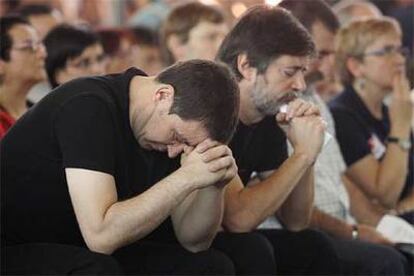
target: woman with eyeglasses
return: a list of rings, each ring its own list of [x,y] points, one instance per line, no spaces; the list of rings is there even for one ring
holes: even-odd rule
[[[336,43],[336,65],[345,89],[341,94],[330,102],[330,107],[336,123],[336,131],[343,155],[347,164],[346,175],[352,179],[358,186],[384,210],[399,214],[414,225],[414,184],[413,139],[411,127],[411,123],[413,108],[410,98],[410,90],[405,69],[405,51],[401,46],[402,33],[398,23],[393,19],[385,17],[353,22],[339,31]],[[384,99],[388,96],[392,99],[388,106],[384,105]]]
[[[46,79],[46,74],[44,68],[46,53],[44,46],[40,41],[37,32],[28,21],[18,16],[5,16],[0,18],[0,140],[14,123],[19,118],[28,110],[28,106],[27,95],[33,85]]]
[[[97,75],[105,74],[106,60],[102,44],[96,32],[92,31],[88,26],[78,26],[66,24],[62,24],[51,30],[46,36],[44,40],[45,45],[49,55],[46,59],[46,69],[50,85],[54,88],[66,82],[76,78]]]

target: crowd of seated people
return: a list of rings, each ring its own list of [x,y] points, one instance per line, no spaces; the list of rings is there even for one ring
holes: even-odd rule
[[[365,0],[341,0],[332,5],[323,0],[283,0],[277,5],[260,4],[252,7],[233,21],[220,7],[195,1],[174,2],[157,30],[139,26],[95,26],[85,21],[70,21],[59,9],[47,4],[23,4],[0,17],[0,106],[1,274],[206,275],[411,275],[414,271],[414,93],[410,68],[414,68],[414,42],[407,49],[407,35],[397,19],[385,15],[381,5]]]

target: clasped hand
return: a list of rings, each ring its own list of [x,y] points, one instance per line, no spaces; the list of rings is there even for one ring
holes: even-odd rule
[[[223,187],[237,175],[237,167],[231,151],[229,147],[211,139],[206,139],[195,147],[186,146],[182,155],[181,156],[181,169],[193,178],[198,187],[201,188],[212,185],[216,185],[218,187]]]
[[[320,115],[320,112],[318,107],[312,103],[300,99],[296,99],[288,104],[287,112],[279,112],[276,116],[276,121],[282,128],[284,130],[289,141],[292,145],[295,151],[306,155],[312,163],[316,160],[322,146],[324,138],[324,132],[326,129],[326,123]]]

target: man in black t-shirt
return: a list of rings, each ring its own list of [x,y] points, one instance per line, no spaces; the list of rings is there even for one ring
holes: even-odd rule
[[[220,45],[228,31],[228,27],[223,13],[215,7],[203,4],[196,1],[176,6],[170,13],[163,24],[161,33],[164,56],[167,63],[171,63],[177,61],[184,61],[193,58],[208,60],[214,60],[216,54]],[[271,275],[275,274],[276,266],[273,256],[273,250],[266,238],[258,233],[233,233],[226,231],[220,231],[212,243],[212,248],[220,251],[224,253],[233,261],[236,272],[240,275]]]
[[[148,77],[142,71],[132,68],[122,74],[78,79],[67,83],[54,90],[18,121],[1,143],[1,147],[2,243],[10,247],[42,243],[86,247],[92,251],[115,256],[126,273],[187,274],[220,273],[233,273],[231,265],[223,254],[211,250],[198,253],[190,253],[207,250],[221,223],[224,187],[236,173],[236,166],[230,150],[225,145],[231,137],[238,120],[239,96],[238,87],[227,68],[208,61],[194,60],[169,67],[155,77]],[[182,153],[181,165],[156,151],[167,152],[171,159]],[[20,273],[41,273],[45,271],[21,271]],[[10,263],[17,263],[9,257]]]
[[[226,192],[226,205],[223,224],[226,229],[235,232],[245,232],[254,230],[268,218],[277,216],[286,230],[260,230],[269,240],[275,249],[275,257],[278,274],[306,274],[329,275],[341,273],[339,261],[329,238],[319,232],[308,230],[297,232],[305,229],[308,225],[313,207],[313,165],[322,145],[325,126],[318,109],[313,104],[297,99],[297,95],[306,88],[304,77],[309,61],[315,50],[310,35],[294,17],[283,9],[276,7],[258,6],[246,12],[225,39],[218,53],[218,59],[229,65],[237,77],[241,96],[240,123],[230,145],[238,165],[240,178],[236,177],[228,186]],[[294,147],[294,153],[288,158],[286,137]],[[278,112],[284,106],[286,105],[286,112]]]

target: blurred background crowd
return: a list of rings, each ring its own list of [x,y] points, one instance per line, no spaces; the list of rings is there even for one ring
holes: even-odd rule
[[[111,73],[123,70],[131,66],[139,67],[150,75],[158,73],[168,61],[162,59],[159,41],[160,31],[163,21],[174,7],[192,1],[186,0],[51,0],[1,0],[0,5],[0,16],[13,13],[22,14],[36,28],[40,39],[44,39],[47,33],[59,24],[65,23],[75,26],[89,26],[93,32],[97,32],[105,54],[100,58],[111,57],[110,62],[106,62],[104,70],[97,65],[89,70],[91,74],[106,72]],[[332,6],[342,24],[354,17],[376,14],[380,14],[394,17],[401,25],[403,36],[403,46],[409,49],[411,60],[413,53],[414,0],[379,0],[363,1],[325,0],[328,4]],[[229,28],[249,7],[260,4],[278,5],[282,0],[199,0],[202,4],[216,6],[222,11]],[[408,67],[409,78],[412,84],[414,78],[412,61]],[[32,92],[29,97],[36,102],[41,96]],[[69,40],[74,40],[69,36],[63,35]],[[365,2],[360,5],[351,2]],[[54,44],[50,41],[52,49]],[[90,75],[85,71],[85,75]]]

